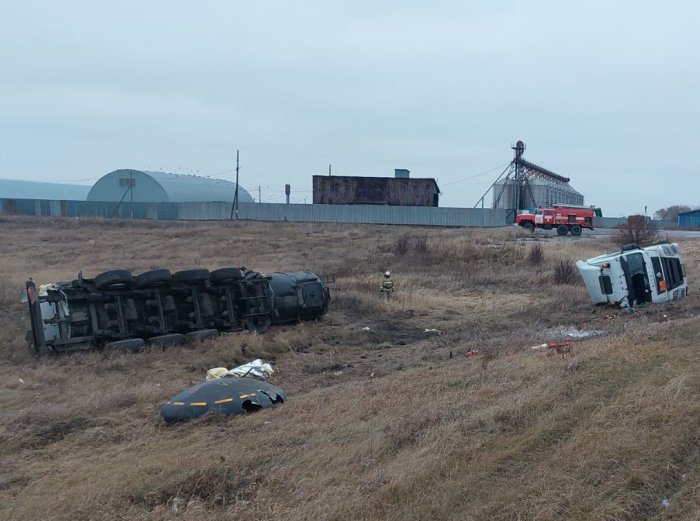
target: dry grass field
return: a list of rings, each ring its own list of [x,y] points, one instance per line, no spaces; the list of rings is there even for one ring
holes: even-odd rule
[[[0,217],[0,520],[191,520],[214,519],[267,520],[315,519],[428,520],[700,520],[700,302],[700,240],[680,240],[691,285],[689,297],[675,304],[648,306],[633,313],[593,308],[577,275],[567,280],[567,262],[615,249],[605,238],[527,240],[517,231],[278,223],[184,223]],[[198,346],[127,355],[102,352],[34,359],[23,342],[28,323],[19,295],[26,276],[42,283],[124,267],[135,273],[152,268],[220,267],[240,264],[260,271],[309,270],[336,275],[330,312],[321,321],[274,328],[267,334],[227,335]],[[207,368],[239,364],[260,357],[275,364],[272,382],[286,389],[290,401],[274,409],[232,418],[214,416],[168,427],[158,415],[160,404],[179,391],[204,379]],[[530,346],[561,338],[561,327],[606,330],[606,335],[577,340],[567,354],[530,350]],[[394,273],[397,294],[388,304],[380,299],[381,274],[388,268]]]

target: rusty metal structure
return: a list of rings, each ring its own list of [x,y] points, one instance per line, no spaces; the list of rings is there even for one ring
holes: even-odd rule
[[[394,177],[328,176],[313,176],[313,204],[342,205],[374,205],[438,207],[440,190],[434,178],[410,178],[408,169],[396,169]]]

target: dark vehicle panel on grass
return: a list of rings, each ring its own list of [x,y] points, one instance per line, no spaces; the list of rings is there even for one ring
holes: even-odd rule
[[[191,420],[210,412],[216,412],[227,416],[250,413],[263,408],[268,408],[286,401],[287,397],[285,392],[280,388],[269,383],[252,378],[226,377],[200,383],[181,392],[170,399],[161,407],[160,414],[167,423]]]

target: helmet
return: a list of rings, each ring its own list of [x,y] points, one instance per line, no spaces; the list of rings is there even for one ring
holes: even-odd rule
[[[391,274],[390,271],[387,270],[384,275],[386,277],[390,277]]]

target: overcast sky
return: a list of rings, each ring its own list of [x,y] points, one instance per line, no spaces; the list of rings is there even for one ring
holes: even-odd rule
[[[236,148],[241,152],[241,184],[257,198],[260,184],[263,202],[283,202],[285,182],[292,185],[292,202],[311,202],[311,175],[327,173],[330,162],[336,175],[393,176],[393,168],[408,168],[412,177],[435,177],[442,191],[440,206],[473,206],[512,158],[511,145],[520,138],[527,144],[526,159],[571,178],[571,185],[610,216],[656,210],[675,203],[700,204],[700,170],[697,156],[700,131],[700,2],[680,1],[509,2],[377,0],[283,2],[185,1],[0,1],[0,178],[90,183],[116,168],[153,169],[233,179]]]

